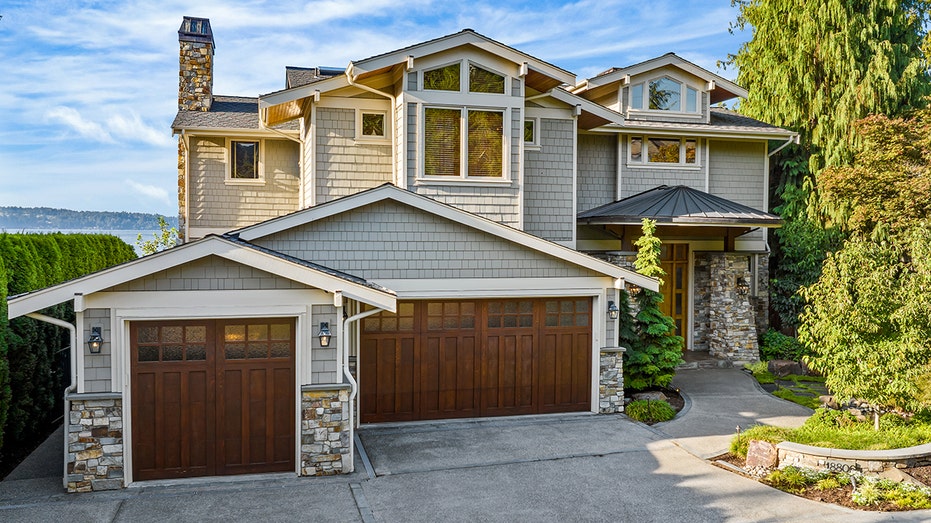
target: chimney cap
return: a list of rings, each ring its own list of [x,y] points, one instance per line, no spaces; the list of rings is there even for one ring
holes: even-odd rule
[[[209,19],[186,16],[184,16],[182,24],[178,31],[179,41],[207,43],[215,46]]]

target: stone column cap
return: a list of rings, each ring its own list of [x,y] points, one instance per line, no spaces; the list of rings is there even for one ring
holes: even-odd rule
[[[605,353],[623,353],[627,351],[627,349],[623,347],[604,347],[600,349],[600,352]]]

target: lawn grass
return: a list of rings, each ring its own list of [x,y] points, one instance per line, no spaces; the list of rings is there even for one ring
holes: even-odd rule
[[[759,425],[751,428],[732,440],[730,451],[745,458],[748,444],[751,439],[764,440],[775,444],[783,441],[787,441],[821,447],[856,450],[883,450],[915,446],[931,441],[931,413],[926,412],[915,416],[910,420],[905,420],[894,414],[885,414],[880,419],[880,431],[875,431],[871,421],[861,422],[849,413],[823,408],[817,410],[801,427],[794,429]]]
[[[774,396],[799,404],[814,410],[821,406],[821,402],[818,398],[809,396],[796,394],[793,390],[785,388],[779,388],[772,393]]]

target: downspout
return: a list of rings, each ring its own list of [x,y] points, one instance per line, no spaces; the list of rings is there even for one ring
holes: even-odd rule
[[[391,126],[391,148],[392,154],[391,161],[393,182],[396,186],[401,187],[407,184],[401,184],[400,176],[397,170],[397,135],[398,129],[396,129],[397,123],[397,97],[383,92],[365,85],[356,83],[353,74],[354,64],[350,62],[345,71],[346,79],[350,86],[387,98],[391,106],[390,110]],[[409,66],[413,63],[409,58],[408,62]],[[402,75],[402,85],[404,81],[404,77]]]
[[[76,391],[76,362],[77,334],[75,326],[65,321],[38,313],[28,313],[26,316],[36,320],[44,322],[68,329],[70,332],[70,369],[69,386],[65,389],[64,412],[64,423],[69,423],[70,409],[70,403],[67,399],[68,394]],[[63,487],[67,490],[68,482],[67,473],[68,453],[68,437],[69,433],[66,429],[64,432],[64,448],[63,471]]]
[[[800,143],[800,134],[794,134],[787,139],[787,141],[771,152],[768,153],[768,157],[771,157],[780,151],[784,148],[793,143],[797,145]]]
[[[351,323],[383,311],[380,309],[373,309],[373,310],[362,312],[354,315],[343,320],[339,323],[338,341],[342,346],[342,352],[343,360],[341,364],[344,376],[350,384],[351,388],[349,403],[349,412],[350,434],[349,440],[350,450],[350,456],[354,456],[354,436],[355,424],[354,402],[358,392],[358,386],[357,382],[349,370],[349,348],[348,337],[344,335],[348,330]]]

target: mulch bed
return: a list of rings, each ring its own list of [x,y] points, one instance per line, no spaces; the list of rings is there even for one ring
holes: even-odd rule
[[[803,492],[793,494],[810,500],[838,505],[853,509],[871,511],[905,511],[910,510],[901,508],[888,502],[869,506],[857,505],[851,498],[853,487],[848,485],[833,489],[819,490],[813,487],[806,488]],[[931,466],[906,469],[902,470],[927,486],[931,486]],[[745,459],[732,453],[727,453],[711,458],[710,462],[723,461],[741,468],[745,468]],[[762,483],[770,485],[765,479],[754,478]],[[722,467],[726,470],[732,470]]]

